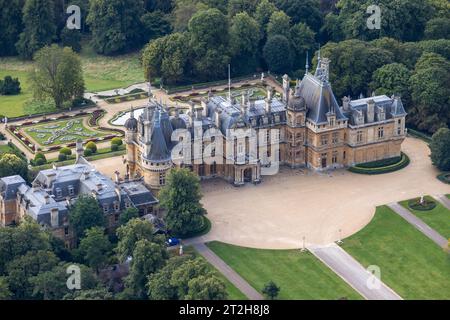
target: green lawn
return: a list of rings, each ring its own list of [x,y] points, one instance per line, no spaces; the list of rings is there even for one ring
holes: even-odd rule
[[[450,238],[450,210],[449,210],[434,199],[429,196],[424,197],[428,200],[436,202],[436,207],[432,210],[428,211],[412,210],[408,205],[408,200],[399,203],[410,211],[439,233],[446,238]]]
[[[266,250],[247,248],[230,245],[218,242],[212,242],[207,244],[209,248],[213,251],[227,263],[257,290],[261,292],[265,284],[272,280],[281,288],[278,299],[331,299],[335,300],[345,297],[349,299],[362,299],[362,297],[310,253],[306,252],[303,253],[298,250]]]
[[[450,299],[450,256],[442,249],[386,206],[378,207],[372,222],[363,229],[354,235],[344,240],[342,247],[364,266],[375,265],[379,266],[381,270],[381,279],[402,297],[406,299]]]
[[[86,91],[96,92],[124,87],[137,83],[145,81],[143,70],[139,62],[140,53],[138,52],[112,57],[98,55],[87,45],[85,45],[80,55],[82,62]],[[28,81],[28,74],[33,68],[33,62],[20,60],[15,57],[10,57],[6,58],[0,58],[0,79],[9,74],[14,78],[18,77],[21,83],[22,93],[16,96],[0,96],[0,115],[5,115],[9,117],[14,117],[26,115],[24,108],[24,103],[32,97]]]
[[[7,144],[5,145],[0,145],[0,155],[4,153],[8,153],[12,152],[12,150]]]
[[[15,78],[19,78],[21,85],[21,93],[18,95],[4,96],[0,96],[0,115],[11,117],[15,117],[24,115],[25,113],[23,106],[24,102],[31,98],[32,94],[29,87],[28,75],[28,71],[20,71],[16,70],[14,71],[4,70],[0,68],[0,79],[2,79],[6,76],[9,75]]]

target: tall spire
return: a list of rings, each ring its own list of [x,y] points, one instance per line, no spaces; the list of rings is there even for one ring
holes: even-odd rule
[[[152,97],[153,96],[151,86],[150,78],[149,76],[148,89],[148,96],[150,102]]]
[[[131,106],[130,111],[130,118],[134,118],[134,110],[133,106]]]
[[[309,68],[309,51],[307,51],[306,54],[306,58],[305,71],[305,75],[308,74]]]

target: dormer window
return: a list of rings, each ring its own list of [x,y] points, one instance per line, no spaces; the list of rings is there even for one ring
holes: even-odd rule
[[[74,187],[71,185],[69,185],[68,188],[68,192],[70,196],[74,196],[75,192]]]
[[[114,202],[114,209],[117,213],[120,209],[120,203],[118,202]]]
[[[62,192],[61,188],[56,188],[56,197],[58,198],[62,197]]]
[[[105,214],[109,212],[109,205],[108,204],[104,204],[103,207],[103,211]]]

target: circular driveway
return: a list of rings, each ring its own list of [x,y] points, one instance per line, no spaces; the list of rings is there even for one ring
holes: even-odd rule
[[[377,206],[427,194],[450,194],[450,186],[442,183],[435,178],[438,172],[431,164],[428,146],[420,140],[408,137],[402,146],[411,159],[411,163],[407,168],[393,173],[373,176],[353,174],[345,170],[332,171],[328,173],[316,173],[306,170],[294,170],[283,168],[277,176],[265,176],[262,183],[256,186],[249,184],[240,188],[235,188],[223,180],[215,179],[203,183],[204,197],[202,201],[212,222],[211,232],[204,237],[206,241],[215,240],[248,247],[279,249],[301,248],[305,239],[306,244],[327,244],[352,235],[369,223]]]

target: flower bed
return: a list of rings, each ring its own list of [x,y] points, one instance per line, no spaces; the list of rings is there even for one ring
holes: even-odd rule
[[[353,166],[348,169],[351,172],[361,174],[369,174],[367,175],[381,174],[393,172],[404,168],[409,165],[410,161],[409,157],[406,154],[402,153],[401,157],[399,157],[372,162]]]
[[[433,210],[436,206],[436,202],[432,200],[425,197],[424,197],[422,202],[421,203],[421,198],[417,198],[409,200],[408,203],[408,207],[414,210],[424,211],[428,211]]]

